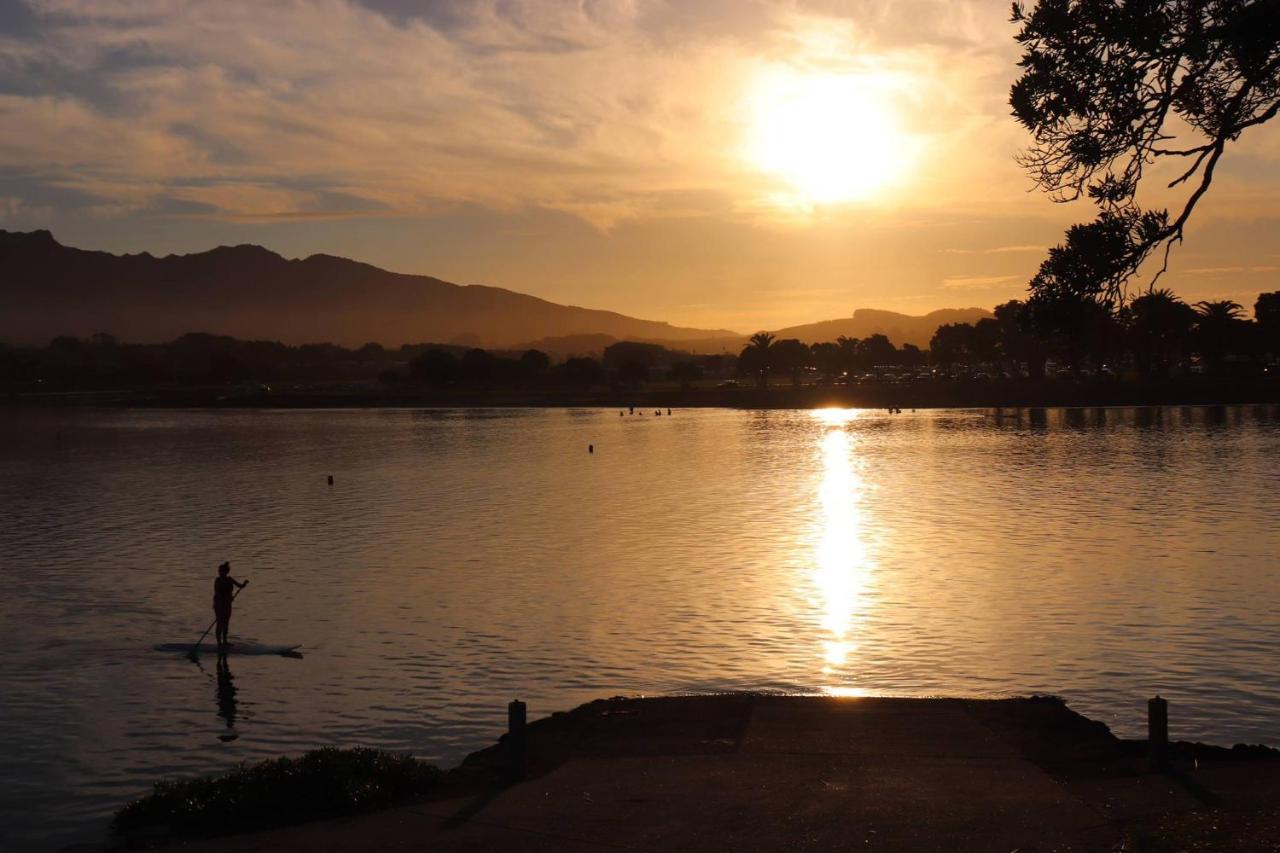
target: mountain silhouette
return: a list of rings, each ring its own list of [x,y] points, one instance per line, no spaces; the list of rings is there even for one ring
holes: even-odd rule
[[[954,323],[974,323],[978,320],[993,316],[992,312],[981,308],[958,309],[939,309],[924,315],[910,315],[879,309],[856,309],[851,317],[829,320],[777,329],[766,329],[778,340],[797,339],[806,344],[835,341],[842,336],[861,339],[877,334],[883,334],[897,346],[909,343],[926,350],[939,325]],[[686,339],[679,344],[680,348],[697,353],[738,353],[748,341],[748,335],[701,339]]]
[[[915,316],[877,309],[857,309],[851,317],[783,328],[772,332],[779,339],[796,338],[805,343],[833,341],[842,336],[862,339],[874,334],[883,334],[898,346],[909,343],[925,349],[940,325],[959,323],[975,323],[981,319],[994,316],[989,310],[978,308],[940,309],[921,316]]]
[[[294,261],[256,245],[223,246],[195,254],[155,257],[149,253],[118,255],[63,246],[48,231],[0,233],[0,342],[40,346],[59,334],[83,337],[102,331],[134,343],[162,342],[196,331],[297,344],[326,341],[353,347],[372,341],[391,346],[412,342],[432,342],[496,348],[535,347],[560,356],[597,353],[618,340],[653,342],[696,353],[740,352],[748,337],[738,332],[680,327],[606,311],[562,305],[501,288],[478,285],[459,285],[427,276],[394,273],[363,263],[322,253]],[[778,339],[797,338],[806,343],[883,333],[895,344],[912,343],[925,348],[939,324],[976,321],[991,314],[981,308],[939,310],[920,317],[873,309],[858,309],[851,317],[773,330]]]
[[[256,245],[224,246],[196,254],[155,257],[148,253],[123,256],[62,246],[49,231],[0,233],[0,340],[18,344],[43,344],[57,335],[85,336],[104,331],[130,342],[160,342],[196,330],[246,339],[271,339],[293,344],[326,341],[355,347],[371,340],[388,345],[426,341],[504,347],[542,338],[585,334],[675,342],[695,338],[736,337],[733,331],[684,328],[610,312],[562,305],[500,288],[477,285],[462,286],[427,276],[392,273],[364,263],[322,254],[292,261]]]

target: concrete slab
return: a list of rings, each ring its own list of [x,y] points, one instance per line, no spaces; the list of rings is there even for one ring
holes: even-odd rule
[[[939,756],[982,758],[1012,758],[1018,755],[1015,749],[970,713],[965,702],[956,700],[871,699],[812,697],[803,702],[788,701],[787,697],[765,698],[755,704],[741,744],[743,752],[821,753],[870,756],[891,755],[904,759]]]
[[[473,840],[496,827],[539,835],[558,833],[585,844],[656,850],[826,848],[1012,850],[1032,844],[1068,845],[1107,821],[1032,765],[1019,759],[995,759],[976,763],[966,758],[934,758],[926,764],[881,756],[742,754],[674,757],[658,760],[642,758],[585,759],[568,763],[547,776],[507,790],[476,816],[478,822],[432,839],[442,849]]]
[[[392,850],[763,850],[848,849],[978,851],[1111,850],[1136,838],[1177,839],[1180,831],[1222,842],[1215,823],[1195,817],[1206,814],[1204,793],[1170,775],[1149,773],[1141,749],[1118,741],[1103,727],[1048,699],[993,701],[751,696],[705,696],[597,701],[529,725],[527,779],[506,785],[507,750],[498,746],[475,754],[447,779],[436,799],[367,816],[175,846],[196,853]],[[1274,794],[1280,790],[1280,762],[1217,750],[1194,762],[1180,756],[1200,787],[1210,783],[1237,806],[1234,812],[1215,811],[1236,838],[1262,838],[1264,828],[1275,825]]]

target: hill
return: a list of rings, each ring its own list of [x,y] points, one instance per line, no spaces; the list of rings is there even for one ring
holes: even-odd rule
[[[196,254],[155,257],[150,254],[118,255],[63,246],[47,231],[0,233],[0,340],[18,344],[43,344],[56,335],[84,336],[105,331],[130,342],[160,342],[194,331],[297,343],[328,341],[354,347],[370,340],[388,345],[419,341],[455,342],[499,348],[550,337],[593,335],[672,342],[736,335],[731,331],[684,328],[610,312],[563,305],[500,288],[477,285],[462,286],[431,277],[394,273],[352,260],[323,254],[290,260],[256,245],[225,246]]]
[[[875,309],[857,309],[851,317],[779,329],[773,333],[778,339],[796,338],[806,343],[833,341],[841,336],[864,338],[874,334],[883,334],[898,346],[909,343],[925,349],[939,326],[954,323],[972,323],[993,315],[990,311],[979,308],[940,309],[921,316],[916,316]]]
[[[843,336],[862,339],[874,334],[883,334],[898,347],[908,342],[925,350],[939,325],[954,323],[973,323],[980,319],[993,316],[989,310],[978,308],[940,309],[924,315],[910,315],[878,309],[858,309],[849,317],[769,330],[778,340],[794,338],[807,344],[834,341]],[[748,340],[748,336],[738,335],[703,339],[688,339],[681,342],[681,348],[698,353],[738,353]]]

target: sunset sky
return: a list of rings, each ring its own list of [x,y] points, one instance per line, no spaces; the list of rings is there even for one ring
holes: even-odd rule
[[[1006,0],[791,0],[474,0],[317,0],[313,2],[163,2],[159,0],[0,0],[0,229],[48,228],[67,245],[115,251],[191,252],[223,243],[257,242],[291,257],[325,252],[458,282],[497,285],[559,301],[688,325],[749,331],[844,316],[865,306],[917,314],[941,307],[987,306],[1023,295],[1026,281],[1067,224],[1093,217],[1086,204],[1056,205],[1032,188],[1012,157],[1029,139],[1005,103],[1018,56]],[[1230,148],[1164,283],[1189,300],[1232,297],[1250,307],[1258,291],[1280,289],[1280,124],[1273,121]]]

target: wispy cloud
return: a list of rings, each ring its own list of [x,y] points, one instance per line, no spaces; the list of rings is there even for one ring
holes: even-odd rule
[[[1038,245],[1009,245],[986,248],[948,248],[940,251],[945,254],[966,255],[988,255],[1011,254],[1034,253],[1046,251],[1046,247]]]
[[[1270,265],[1257,265],[1255,266],[1228,266],[1191,268],[1180,271],[1189,275],[1211,275],[1253,273],[1268,273],[1280,271],[1280,266]]]
[[[744,89],[761,63],[802,61],[807,68],[847,72],[875,67],[916,80],[905,122],[920,133],[946,137],[947,146],[987,122],[985,99],[963,100],[955,90],[977,86],[1004,61],[991,47],[1002,16],[974,13],[975,4],[928,0],[834,6],[821,0],[606,0],[569,4],[547,0],[483,0],[424,4],[398,0],[316,0],[306,3],[176,0],[28,0],[29,16],[21,31],[0,34],[0,167],[37,173],[123,212],[147,213],[176,200],[209,204],[209,215],[238,218],[324,215],[333,210],[319,197],[339,187],[366,202],[348,210],[354,215],[418,214],[450,203],[553,208],[604,226],[623,219],[742,211],[754,217],[770,188],[739,157]],[[918,204],[966,196],[965,191],[936,186],[911,198]],[[941,81],[929,68],[967,69],[968,80]],[[672,198],[711,199],[705,208],[671,210]],[[950,171],[926,163],[919,180],[937,182]]]
[[[953,289],[961,289],[984,290],[994,289],[1003,285],[1016,281],[1018,277],[1013,275],[990,275],[988,276],[965,276],[944,278],[941,283],[942,288]]]

